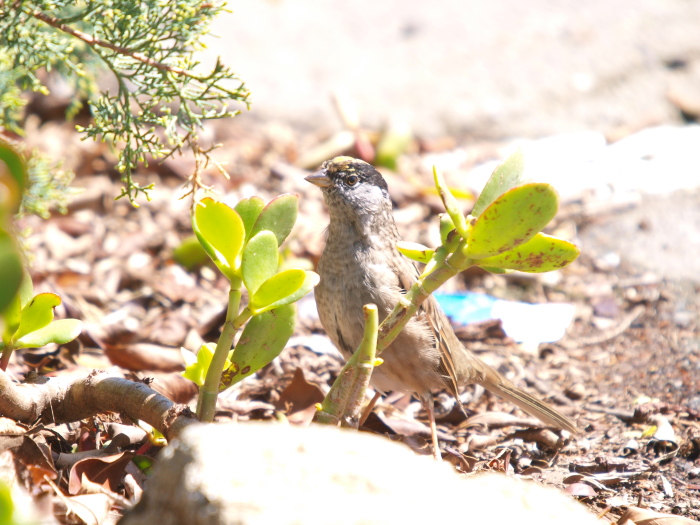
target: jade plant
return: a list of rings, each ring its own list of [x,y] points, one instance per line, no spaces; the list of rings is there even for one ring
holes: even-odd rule
[[[434,181],[447,213],[440,216],[441,245],[434,249],[415,243],[399,242],[396,249],[404,255],[425,265],[422,273],[400,302],[378,327],[367,317],[363,341],[342,371],[323,403],[318,406],[316,421],[331,424],[358,422],[359,412],[369,380],[368,368],[381,364],[381,352],[390,345],[427,297],[450,278],[472,266],[478,266],[489,272],[501,274],[516,271],[535,273],[546,272],[562,268],[576,259],[581,251],[570,242],[545,234],[541,230],[555,217],[559,203],[558,194],[550,184],[523,181],[524,161],[522,152],[518,150],[495,169],[477,200],[470,214],[465,217],[441,174],[434,168]]]
[[[23,270],[22,259],[12,234],[11,217],[18,211],[27,178],[26,163],[21,155],[9,144],[0,139],[0,336],[0,369],[5,371],[14,350],[44,346],[50,343],[63,344],[70,342],[80,334],[82,323],[75,319],[54,320],[53,308],[61,303],[60,297],[52,293],[42,293],[34,295],[32,282],[28,273]]]
[[[11,221],[14,214],[19,210],[27,178],[27,168],[25,160],[11,145],[0,138],[0,314],[6,309],[16,295],[22,276],[22,261],[14,239],[12,233]]]
[[[29,348],[39,348],[51,343],[60,344],[65,344],[73,340],[81,333],[82,325],[81,321],[76,319],[66,319],[54,320],[54,308],[61,304],[61,298],[53,293],[41,293],[34,296],[32,282],[30,276],[25,273],[17,292],[6,309],[2,312],[3,328],[0,346],[2,353],[0,359],[0,369],[6,370],[13,350]]]
[[[197,414],[201,421],[211,421],[214,415],[216,402],[219,393],[259,370],[277,357],[294,331],[295,313],[294,303],[311,290],[320,280],[316,273],[295,268],[280,270],[279,247],[289,234],[296,220],[298,209],[298,195],[284,194],[266,204],[258,196],[240,201],[234,208],[210,198],[204,198],[196,203],[192,215],[192,224],[195,235],[206,252],[230,283],[228,306],[225,323],[218,342],[203,345],[195,356],[187,350],[183,349],[187,367],[183,375],[200,386]],[[248,303],[241,307],[242,287],[247,289]],[[242,332],[234,347],[234,336],[242,328]]]

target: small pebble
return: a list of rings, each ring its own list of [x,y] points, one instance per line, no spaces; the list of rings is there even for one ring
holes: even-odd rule
[[[569,398],[573,400],[578,400],[582,399],[585,395],[586,390],[583,384],[575,383],[565,390],[565,395]]]

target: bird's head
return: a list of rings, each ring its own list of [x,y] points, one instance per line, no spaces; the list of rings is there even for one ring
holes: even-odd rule
[[[371,165],[361,160],[345,156],[340,156],[325,162],[317,172],[307,177],[307,181],[321,188],[332,220],[338,219],[343,220],[359,219],[363,224],[373,217],[384,215],[387,212],[391,213],[391,201],[388,191],[387,183],[379,172]]]

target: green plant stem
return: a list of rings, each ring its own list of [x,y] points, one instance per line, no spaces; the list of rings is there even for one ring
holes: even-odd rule
[[[222,373],[229,353],[231,349],[234,337],[238,328],[235,322],[238,316],[241,297],[241,278],[233,278],[231,282],[226,320],[205,379],[204,385],[200,389],[197,412],[199,419],[204,422],[209,422],[213,421]]]
[[[433,172],[435,185],[447,212],[452,220],[455,227],[462,237],[466,239],[468,235],[468,226],[465,218],[455,198],[449,189],[442,175],[434,165]]]
[[[364,305],[363,310],[365,321],[365,329],[362,344],[360,345],[356,376],[355,380],[351,386],[350,393],[344,416],[341,420],[341,426],[348,426],[357,428],[362,407],[362,403],[366,396],[366,393],[375,364],[378,330],[378,310],[375,304]]]
[[[253,315],[252,311],[247,307],[233,320],[233,324],[236,330],[240,329]]]
[[[400,303],[397,304],[390,314],[380,325],[377,346],[377,355],[381,355],[381,352],[389,346],[400,333],[428,296],[436,290],[449,279],[473,264],[473,260],[463,253],[466,249],[466,242],[462,241],[451,256],[438,264],[430,274],[424,278],[416,281]]]
[[[363,307],[365,325],[363,338],[358,348],[346,363],[323,402],[320,410],[313,416],[316,423],[357,428],[361,408],[375,363],[378,327],[378,311],[376,305],[368,304]]]

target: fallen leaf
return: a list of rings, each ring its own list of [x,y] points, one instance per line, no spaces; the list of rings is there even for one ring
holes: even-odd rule
[[[388,417],[381,411],[377,411],[376,414],[383,424],[390,428],[394,433],[406,436],[419,436],[427,439],[431,438],[430,427],[414,419],[398,418]],[[457,439],[451,434],[446,434],[438,429],[437,434],[441,440],[453,442]]]
[[[79,518],[81,522],[87,525],[99,525],[105,522],[114,501],[106,494],[85,494],[70,497],[65,499],[66,509],[66,516],[73,515]],[[68,521],[73,523],[73,520]]]
[[[543,424],[532,418],[525,418],[506,413],[498,412],[484,412],[475,415],[469,418],[460,425],[459,428],[467,428],[475,426],[483,426],[489,428],[502,428],[508,426],[530,427],[541,428]]]
[[[159,372],[150,372],[146,375],[154,380],[149,385],[152,389],[158,392],[174,402],[180,404],[188,404],[198,393],[198,388],[196,384],[185,378],[180,373],[174,372]]]
[[[303,369],[297,368],[294,373],[293,379],[287,387],[280,393],[280,397],[274,405],[278,410],[286,412],[288,418],[297,412],[304,411],[310,407],[322,402],[325,396],[318,386],[306,380]]]
[[[83,474],[90,482],[101,484],[111,491],[115,493],[125,474],[125,467],[131,460],[134,454],[131,452],[122,452],[122,453],[110,456],[95,458],[88,458],[78,461],[72,468],[69,475],[69,493],[74,495],[79,493],[83,486],[82,482]]]
[[[489,435],[489,436],[474,434],[470,434],[464,444],[459,447],[460,452],[472,453],[478,450],[480,450],[498,443],[498,437]]]
[[[39,445],[30,437],[26,435],[0,435],[0,452],[9,451],[13,454],[14,458],[23,464],[29,471],[36,483],[42,481],[45,475],[50,479],[56,479],[58,475],[55,469],[50,452],[45,453]]]
[[[643,509],[636,507],[630,507],[620,518],[616,524],[620,525],[632,523],[636,525],[698,525],[700,522],[676,515],[656,512],[648,509]]]
[[[508,473],[510,466],[510,458],[512,453],[512,449],[502,449],[498,455],[492,459],[487,462],[486,466],[491,470],[500,472],[506,474]]]
[[[568,494],[578,497],[593,497],[597,494],[595,490],[589,485],[585,483],[573,483],[569,485],[563,490]]]
[[[129,370],[138,371],[145,370],[149,371],[154,370],[165,372],[174,372],[181,371],[185,369],[184,361],[181,355],[179,348],[169,347],[146,343],[136,343],[132,344],[104,344],[104,352],[113,364]]]

